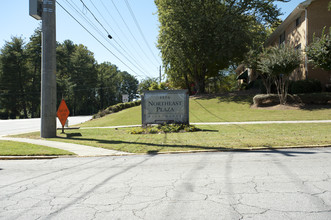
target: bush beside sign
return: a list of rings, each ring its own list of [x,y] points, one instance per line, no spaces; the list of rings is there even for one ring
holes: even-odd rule
[[[177,123],[185,124],[189,124],[189,96],[187,90],[157,90],[155,91],[145,91],[142,97],[142,125],[152,124]]]

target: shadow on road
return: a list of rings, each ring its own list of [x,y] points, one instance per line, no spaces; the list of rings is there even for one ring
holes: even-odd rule
[[[132,145],[132,144],[137,145],[144,145],[156,147],[180,148],[187,148],[200,150],[217,151],[230,151],[241,152],[256,153],[281,154],[285,156],[288,156],[293,157],[299,155],[312,154],[319,153],[314,151],[309,151],[302,149],[298,148],[289,150],[290,149],[277,149],[273,148],[270,146],[263,146],[268,149],[238,149],[219,147],[202,146],[196,145],[188,145],[166,144],[160,144],[141,142],[137,141],[131,142],[119,140],[109,140],[90,138],[85,138],[81,137],[75,138],[74,138],[70,136],[66,137],[59,137],[57,138],[65,139],[69,139],[85,141],[89,141],[96,142],[102,144],[117,145],[121,144]],[[151,150],[147,152],[150,155],[154,155],[158,154],[159,150]]]

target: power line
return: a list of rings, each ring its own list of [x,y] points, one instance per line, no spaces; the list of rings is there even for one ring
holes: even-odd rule
[[[142,78],[143,78],[142,76],[137,73],[130,67],[125,63],[111,51],[97,38],[83,25],[68,11],[57,1],[56,3],[68,14],[85,30],[97,41],[108,51],[115,57],[124,65],[127,67],[138,76]]]
[[[123,45],[126,49],[126,50],[122,47],[120,43],[119,44],[115,38],[113,38],[113,41],[125,52],[126,52],[127,55],[139,66],[141,70],[145,71],[146,73],[149,72],[145,70],[138,62],[135,58],[131,56],[129,52],[125,51],[128,50],[129,50],[127,46],[119,39],[121,38],[118,38],[119,40]],[[90,0],[90,1],[93,6],[97,11],[104,21],[113,32],[114,33],[117,35],[115,31],[107,21],[95,5],[92,0]],[[102,1],[101,3],[103,4]]]
[[[149,58],[142,48],[140,44],[135,37],[128,26],[119,10],[118,9],[116,5],[113,0],[111,0],[111,1],[120,17],[121,17],[121,19],[125,25],[131,36],[134,40],[142,52],[148,60],[152,63],[153,63]],[[157,64],[156,66],[154,62],[154,64],[157,68],[158,66]]]
[[[133,45],[131,40],[128,39],[127,34],[125,34],[121,27],[116,20],[112,15],[108,9],[108,7],[104,4],[102,0],[99,0],[102,5],[116,26],[117,28],[117,30],[119,30],[124,38],[128,41],[127,42],[132,50],[135,52],[131,54],[136,58],[135,54],[136,55],[138,55],[138,51],[137,51],[135,46]],[[141,59],[143,57],[138,57],[144,62],[144,64],[150,65],[149,64],[151,63],[149,59],[147,64],[146,59]],[[126,47],[129,51],[131,50]],[[124,45],[125,47],[125,44]]]
[[[124,58],[136,68],[139,70],[139,68],[134,64],[117,48],[112,44],[108,38],[106,38],[104,34],[100,31],[98,27],[96,27],[90,19],[85,15],[85,16],[80,13],[71,3],[66,0],[66,1],[70,6],[72,8],[76,11],[76,13],[80,15],[94,30],[100,34],[100,36],[104,38],[106,42],[108,42],[111,46],[115,48],[115,50],[121,54]],[[144,73],[144,69],[142,72],[140,68],[140,70],[147,78],[148,76]],[[76,4],[71,0],[72,3],[78,8]],[[138,65],[139,66],[139,63]]]
[[[109,33],[105,28],[99,21],[93,13],[86,5],[83,0],[80,0],[85,8],[89,11],[94,18],[100,25],[105,31],[108,35],[108,38],[111,39],[112,39],[112,37]]]
[[[147,41],[144,34],[143,33],[138,22],[137,21],[137,20],[133,12],[131,7],[130,6],[128,1],[126,0],[125,1],[126,5],[129,10],[130,13],[140,33],[144,41],[150,52],[158,64],[159,62],[154,54],[151,49],[150,46]]]
[[[77,14],[81,16],[92,28],[102,36],[103,36],[102,32],[99,30],[87,16],[83,16],[76,8],[77,8],[79,7],[71,0],[70,1],[77,7],[75,8],[68,0],[64,0],[70,5],[71,8],[75,10]]]
[[[83,18],[96,32],[100,34],[101,38],[102,36],[106,42],[107,42],[119,53],[133,66],[137,69],[144,75],[147,77],[150,77],[146,75],[145,72],[147,73],[147,71],[139,65],[139,63],[130,56],[130,54],[125,51],[117,41],[114,42],[119,45],[123,50],[136,64],[132,63],[132,61],[125,55],[114,45],[112,43],[103,33],[102,35],[102,31],[95,25],[93,23],[85,13],[83,13],[76,9],[78,6],[71,0],[72,4],[66,0],[65,0],[68,5],[74,10],[75,10],[77,14]],[[114,41],[114,40],[115,39],[111,40]],[[98,11],[100,14],[99,10]]]

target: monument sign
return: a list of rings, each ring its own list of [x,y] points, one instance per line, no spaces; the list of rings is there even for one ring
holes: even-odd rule
[[[153,124],[178,123],[189,124],[189,96],[187,90],[157,90],[153,91],[145,91],[142,97],[141,103],[142,107],[142,125]]]

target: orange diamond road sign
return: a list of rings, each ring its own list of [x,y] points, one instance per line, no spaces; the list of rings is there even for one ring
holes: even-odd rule
[[[57,116],[61,123],[64,128],[64,126],[66,121],[70,113],[68,108],[63,98],[62,100],[57,111]]]

